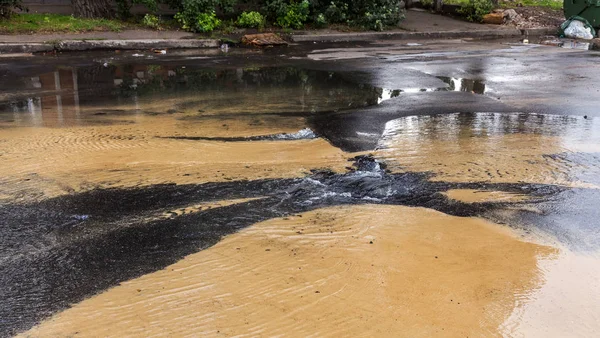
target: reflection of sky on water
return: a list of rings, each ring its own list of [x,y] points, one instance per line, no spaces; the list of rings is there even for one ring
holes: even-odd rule
[[[571,116],[539,114],[517,113],[456,113],[430,116],[409,116],[393,120],[386,123],[384,132],[379,143],[379,147],[385,147],[387,142],[396,137],[400,137],[404,140],[425,138],[451,140],[463,137],[481,137],[519,133],[529,133],[559,137],[561,143],[560,146],[571,151],[594,152],[599,151],[600,139],[600,120]]]
[[[445,77],[437,77],[448,85],[443,87],[410,88],[392,89],[384,88],[377,103],[379,104],[392,98],[400,96],[401,93],[410,93],[431,92],[444,91],[467,92],[478,94],[484,94],[489,91],[484,82],[480,80],[474,80],[461,78]]]

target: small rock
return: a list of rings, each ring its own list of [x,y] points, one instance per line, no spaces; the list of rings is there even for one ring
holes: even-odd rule
[[[508,19],[506,20],[513,20],[518,17],[521,16],[513,9],[506,9],[508,10],[504,10],[503,13],[504,17]]]

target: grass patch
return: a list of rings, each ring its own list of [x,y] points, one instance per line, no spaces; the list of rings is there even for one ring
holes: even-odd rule
[[[549,0],[518,0],[514,2],[509,2],[501,0],[499,4],[501,8],[513,8],[517,6],[517,4],[522,4],[523,6],[534,7],[542,7],[549,8],[557,10],[561,10],[563,7],[563,1]],[[445,0],[444,3],[454,5],[464,5],[469,3],[469,0]]]
[[[469,3],[469,0],[447,0],[443,2],[445,3],[443,4],[456,5],[465,5]]]
[[[72,16],[53,14],[14,14],[10,19],[4,20],[0,20],[0,32],[5,33],[40,33],[63,32],[78,32],[101,31],[120,31],[128,25],[122,21],[103,19],[89,19],[77,18]]]
[[[520,0],[522,1],[518,1],[524,5],[524,6],[543,7],[549,8],[557,10],[561,10],[563,7],[563,1],[547,0]]]

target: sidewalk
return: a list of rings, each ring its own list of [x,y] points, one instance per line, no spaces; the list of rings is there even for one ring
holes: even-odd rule
[[[27,53],[61,51],[108,50],[114,49],[131,50],[159,48],[216,48],[221,44],[219,39],[207,39],[197,34],[179,31],[127,30],[120,32],[92,32],[76,34],[70,34],[0,35],[0,54],[13,53]],[[426,11],[408,10],[405,19],[398,29],[382,32],[342,32],[331,30],[297,31],[289,37],[293,42],[300,43],[327,42],[338,42],[417,39],[496,38],[513,38],[527,36],[551,35],[556,33],[556,29],[550,28],[522,30],[499,25],[485,25],[468,22],[430,13]]]
[[[526,36],[555,35],[558,28],[544,28],[523,30],[508,26],[479,24],[456,19],[422,10],[411,9],[406,12],[406,17],[397,29],[383,32],[349,32],[343,33],[331,31],[310,31],[292,35],[291,39],[295,42],[340,42],[363,41],[390,39],[400,40],[405,39],[425,39],[429,38],[442,39],[471,38],[506,38]]]

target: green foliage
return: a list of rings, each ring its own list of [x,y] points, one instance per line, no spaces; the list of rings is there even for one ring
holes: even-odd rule
[[[137,4],[144,5],[150,12],[155,13],[158,9],[159,0],[116,0],[117,8],[118,13],[120,18],[125,19],[131,17],[131,9],[132,5]]]
[[[313,22],[315,28],[322,28],[326,27],[328,22],[323,13],[319,13],[314,19]]]
[[[470,0],[468,4],[462,6],[459,10],[460,13],[464,15],[470,21],[476,22],[480,22],[483,20],[483,16],[491,12],[495,8],[491,0]]]
[[[221,21],[216,16],[215,11],[211,11],[206,13],[198,13],[194,17],[190,19],[189,16],[184,14],[180,12],[175,15],[175,19],[180,23],[183,29],[188,30],[195,32],[211,32],[217,28],[221,25]]]
[[[219,26],[222,22],[215,15],[217,7],[225,12],[232,12],[235,4],[237,0],[165,0],[164,2],[173,8],[180,10],[174,18],[181,24],[183,29],[189,30],[195,32],[210,32]]]
[[[333,23],[347,23],[349,19],[349,12],[348,3],[340,1],[331,1],[329,5],[326,8],[323,13],[327,21]]]
[[[0,0],[0,19],[5,18],[9,18],[13,13],[14,9],[18,9],[23,10],[26,8],[23,5],[21,0]]]
[[[236,29],[235,22],[234,20],[224,20],[226,21],[222,21],[219,27],[221,33],[224,34],[232,34],[234,33]]]
[[[254,28],[263,28],[266,21],[264,16],[258,12],[254,11],[249,12],[242,12],[237,21],[237,25],[241,27]]]
[[[518,2],[513,3],[507,2],[501,2],[502,7],[516,7],[518,3],[524,5],[522,6],[544,7],[553,9],[558,10],[563,10],[564,1],[550,0],[523,0]]]
[[[307,20],[310,12],[308,0],[304,0],[301,2],[292,2],[288,4],[286,10],[285,14],[277,17],[276,24],[283,28],[290,28],[299,29],[303,28],[304,24]]]
[[[149,28],[156,29],[160,29],[160,20],[158,16],[151,14],[146,14],[142,20],[143,25]]]
[[[353,26],[376,30],[383,30],[385,27],[398,25],[400,21],[404,18],[402,10],[400,8],[400,0],[311,0],[311,9],[313,13],[323,13],[326,21],[331,24],[347,24]]]
[[[0,20],[0,33],[20,33],[69,32],[106,31],[119,31],[127,26],[122,21],[103,19],[91,19],[79,18],[67,15],[51,14],[35,14],[15,14],[6,20]]]

